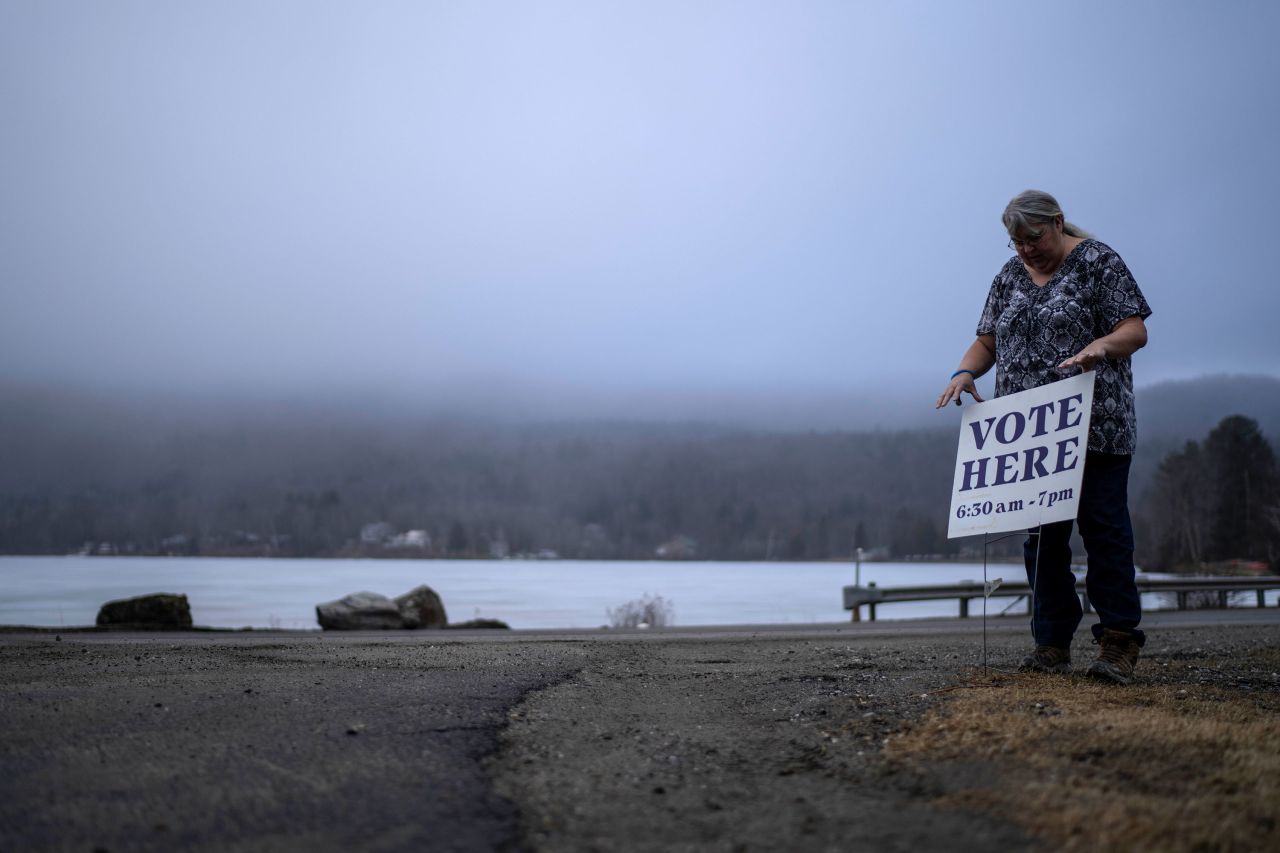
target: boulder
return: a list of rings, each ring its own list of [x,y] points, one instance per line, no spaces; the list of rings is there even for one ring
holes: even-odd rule
[[[187,629],[193,626],[188,598],[182,594],[157,593],[126,599],[110,601],[102,605],[97,616],[96,625],[104,627],[123,627],[152,630],[161,629]]]
[[[400,629],[404,626],[400,611],[392,600],[377,593],[363,591],[350,594],[338,600],[316,605],[317,620],[323,630],[371,630]]]
[[[440,596],[428,586],[422,585],[396,598],[395,602],[403,622],[403,627],[411,629],[435,629],[447,627],[448,622],[445,609]]]
[[[502,630],[509,630],[510,626],[501,620],[489,618],[477,618],[458,623],[452,623],[446,626],[448,629],[471,630],[491,629]]]

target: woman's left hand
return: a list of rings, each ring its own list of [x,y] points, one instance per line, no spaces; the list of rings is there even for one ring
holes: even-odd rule
[[[1122,359],[1130,356],[1147,343],[1147,333],[1143,318],[1135,315],[1122,320],[1114,326],[1110,334],[1095,340],[1074,356],[1065,360],[1058,365],[1059,369],[1079,368],[1083,371],[1088,371],[1094,368],[1098,362],[1109,358]]]
[[[1079,366],[1082,372],[1092,370],[1097,363],[1107,358],[1107,349],[1100,343],[1096,341],[1086,347],[1074,356],[1065,360],[1058,365],[1058,369],[1068,369]]]

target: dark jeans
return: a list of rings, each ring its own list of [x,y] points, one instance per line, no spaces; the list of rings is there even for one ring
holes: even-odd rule
[[[1101,621],[1092,627],[1096,639],[1105,627],[1132,633],[1140,645],[1145,643],[1145,635],[1137,627],[1141,619],[1141,604],[1135,581],[1133,532],[1127,505],[1127,485],[1131,456],[1087,451],[1077,518],[1087,557],[1086,592]],[[1034,590],[1032,629],[1036,644],[1068,648],[1083,615],[1071,568],[1070,538],[1074,522],[1066,520],[1031,529],[1023,548],[1028,579]],[[1037,580],[1037,545],[1039,549]]]

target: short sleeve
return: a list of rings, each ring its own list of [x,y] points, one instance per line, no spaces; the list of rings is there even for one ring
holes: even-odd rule
[[[976,335],[994,335],[996,330],[996,324],[1005,307],[1005,302],[1002,284],[1003,275],[997,275],[994,279],[988,294],[977,326]]]
[[[1107,334],[1120,322],[1131,317],[1138,316],[1144,320],[1152,314],[1152,310],[1124,261],[1114,251],[1108,250],[1100,256],[1095,281],[1095,301],[1101,334]]]

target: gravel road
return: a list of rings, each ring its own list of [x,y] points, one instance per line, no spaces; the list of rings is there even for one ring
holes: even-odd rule
[[[1018,829],[990,818],[931,809],[923,788],[947,781],[892,773],[879,758],[886,737],[939,701],[981,660],[979,623],[954,621],[662,632],[327,634],[277,632],[152,634],[0,633],[0,850],[65,850],[649,850],[1024,849],[1032,843]],[[1280,643],[1280,613],[1262,611],[1207,629],[1204,615],[1147,619],[1156,643],[1170,655],[1203,642],[1206,633],[1244,643]],[[1023,619],[995,620],[989,633],[990,662],[1009,667],[1026,644]]]

